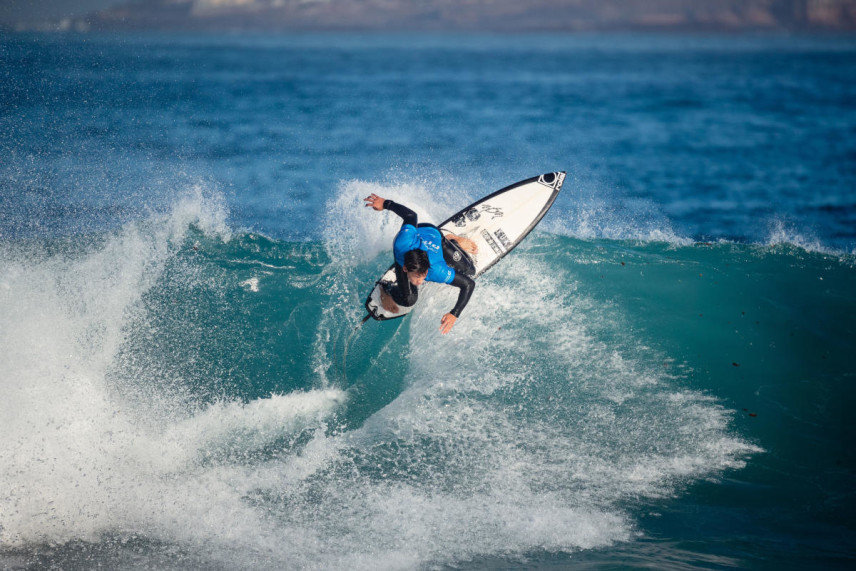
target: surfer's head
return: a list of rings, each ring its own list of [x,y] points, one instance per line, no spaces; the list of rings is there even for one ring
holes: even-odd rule
[[[404,253],[404,263],[403,268],[406,273],[411,284],[417,286],[422,284],[425,280],[427,273],[430,268],[430,262],[427,253],[420,249],[414,249]]]

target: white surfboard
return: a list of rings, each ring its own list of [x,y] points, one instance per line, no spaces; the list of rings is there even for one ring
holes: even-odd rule
[[[553,204],[565,180],[565,171],[545,174],[522,181],[502,189],[473,203],[452,216],[438,227],[444,233],[451,233],[468,238],[477,244],[477,254],[470,255],[476,270],[474,278],[479,276],[505,256],[518,245],[541,220]],[[393,264],[376,283],[364,305],[375,320],[384,320],[402,317],[410,312],[415,306],[401,308],[395,313],[388,311],[381,306],[380,294],[383,284],[395,284],[396,278]]]

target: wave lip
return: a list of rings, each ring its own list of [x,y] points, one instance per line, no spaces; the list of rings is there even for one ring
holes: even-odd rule
[[[843,253],[822,245],[821,239],[809,237],[797,231],[781,220],[775,220],[770,225],[765,245],[771,248],[784,245],[797,247],[808,252],[837,255]],[[856,249],[854,249],[850,254],[856,254]]]

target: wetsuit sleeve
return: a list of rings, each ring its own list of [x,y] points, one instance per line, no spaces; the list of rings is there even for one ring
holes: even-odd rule
[[[458,299],[453,309],[449,312],[456,317],[459,317],[461,312],[467,304],[472,294],[475,284],[472,279],[461,272],[456,272],[455,276],[450,285],[460,288]]]
[[[394,264],[399,299],[395,299],[396,302],[406,306],[412,306],[416,300],[416,287],[411,284],[406,273],[398,263]]]
[[[402,226],[408,224],[415,226],[417,225],[417,216],[415,212],[404,206],[388,199],[385,200],[383,205],[384,209],[390,210],[399,216],[404,220]]]

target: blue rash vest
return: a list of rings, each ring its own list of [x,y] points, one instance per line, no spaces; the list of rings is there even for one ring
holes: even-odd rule
[[[460,290],[456,304],[449,313],[457,318],[468,302],[475,285],[465,269],[459,273],[447,263],[443,254],[444,245],[448,247],[448,243],[444,244],[444,240],[438,228],[428,224],[417,225],[417,215],[409,208],[386,199],[383,204],[383,209],[388,209],[400,216],[404,221],[393,245],[395,261],[396,283],[392,291],[388,290],[395,302],[408,307],[416,302],[418,295],[418,288],[412,285],[403,269],[404,255],[414,249],[421,249],[427,253],[431,266],[425,280],[452,285]],[[468,270],[474,272],[473,264],[469,261]]]
[[[432,226],[426,226],[416,227],[410,224],[404,224],[395,238],[393,245],[394,259],[400,266],[404,267],[404,254],[410,250],[421,249],[427,253],[430,264],[430,268],[426,277],[426,281],[449,284],[455,279],[455,270],[447,265],[443,256],[442,245],[442,237],[438,229]]]

